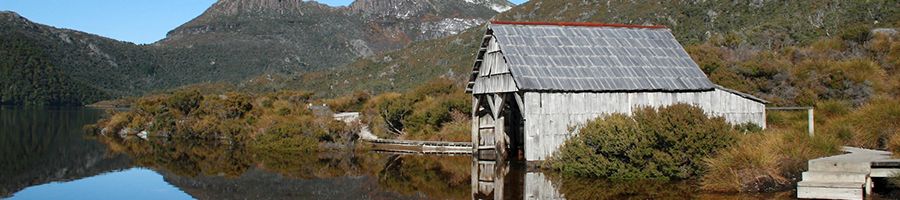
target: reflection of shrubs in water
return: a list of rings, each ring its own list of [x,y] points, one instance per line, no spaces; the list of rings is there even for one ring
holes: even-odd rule
[[[325,178],[345,176],[359,176],[376,174],[381,168],[386,160],[385,156],[376,154],[367,154],[352,152],[324,152],[300,155],[287,155],[271,152],[259,151],[254,153],[254,160],[263,168],[286,176],[298,178]]]
[[[196,141],[180,139],[164,140],[165,139],[147,141],[134,138],[121,139],[110,137],[98,137],[99,140],[107,145],[111,152],[128,154],[138,165],[172,172],[178,176],[194,177],[200,175],[224,175],[232,177],[239,176],[253,166],[276,172],[286,176],[298,178],[326,178],[350,175],[374,174],[380,171],[385,159],[383,155],[362,154],[346,151],[311,153],[305,153],[301,154],[243,148],[237,145],[223,143],[216,141]]]
[[[709,193],[701,191],[696,182],[691,180],[677,181],[640,180],[618,181],[613,181],[604,179],[586,178],[567,176],[555,173],[547,173],[547,179],[553,183],[559,193],[567,199],[679,199],[700,199],[721,200],[733,199],[737,200],[748,199],[793,199],[793,192],[756,194],[754,195],[748,194]]]
[[[663,179],[674,178],[683,179],[702,174],[703,166],[702,160],[734,142],[736,131],[721,117],[709,118],[700,108],[684,104],[678,104],[657,109],[651,108],[636,109],[632,116],[615,114],[588,122],[584,127],[579,130],[579,134],[567,140],[555,155],[548,160],[548,167],[566,174],[589,177],[607,177],[613,179]]]
[[[217,142],[202,142],[182,140],[160,140],[146,141],[134,138],[123,139],[108,137],[99,137],[98,139],[107,145],[112,152],[128,154],[138,165],[148,167],[159,169],[164,169],[180,176],[192,177],[200,175],[217,175],[238,176],[244,173],[251,165],[249,154],[245,151],[230,145]]]
[[[470,189],[471,157],[462,156],[437,158],[422,156],[392,156],[388,162],[384,165],[384,170],[379,173],[379,182],[388,189],[403,194],[408,194],[425,193],[429,198],[436,199],[464,199],[468,198]]]
[[[625,198],[638,199],[661,199],[659,198],[691,199],[698,191],[696,185],[688,181],[677,182],[646,180],[612,181],[604,179],[571,177],[553,173],[548,173],[547,178],[556,185],[559,192],[568,199],[621,199]]]
[[[147,141],[135,138],[122,139],[113,137],[97,137],[101,142],[107,145],[111,152],[128,154],[140,166],[171,172],[176,175],[188,177],[205,176],[218,176],[237,177],[254,167],[277,173],[287,177],[306,179],[316,179],[349,176],[376,176],[384,189],[407,195],[415,195],[424,194],[433,199],[465,199],[469,193],[470,185],[469,181],[471,161],[471,157],[394,156],[364,152],[342,151],[302,153],[302,154],[250,149],[235,145],[216,142],[201,142],[177,139],[167,140],[162,139]]]

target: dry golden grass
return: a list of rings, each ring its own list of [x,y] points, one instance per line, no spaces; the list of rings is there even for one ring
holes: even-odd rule
[[[900,132],[900,101],[894,98],[878,97],[854,111],[828,119],[824,124],[819,132],[842,140],[848,145],[859,147],[877,149],[888,149],[889,140]]]
[[[767,130],[766,132],[743,135],[735,146],[722,151],[716,156],[705,160],[708,170],[701,180],[703,190],[726,192],[742,192],[775,191],[787,188],[795,182],[800,172],[806,169],[806,161],[813,158],[836,154],[840,145],[837,141],[826,136],[819,136],[811,139],[804,133],[800,132],[783,130]]]

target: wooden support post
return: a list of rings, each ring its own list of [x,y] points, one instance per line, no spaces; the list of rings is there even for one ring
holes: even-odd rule
[[[521,94],[517,92],[514,92],[513,95],[514,97],[520,112],[523,113],[525,113],[525,109],[523,99],[521,96]]]
[[[504,96],[501,94],[493,94],[494,98],[493,99],[494,101],[492,111],[493,115],[495,118],[495,119],[499,118],[499,114],[502,109],[504,101]]]
[[[494,136],[495,150],[497,153],[497,160],[501,160],[505,159],[506,153],[506,137],[504,124],[506,119],[501,115],[502,107],[504,107],[505,100],[504,94],[494,94],[494,110],[492,110],[492,114],[495,120],[494,123],[494,130],[493,128]]]
[[[491,111],[491,115],[495,117],[496,120],[496,116],[495,116],[493,111],[496,106],[495,103],[494,95],[490,94],[486,94],[485,97],[485,99],[488,103],[488,110]]]
[[[807,110],[808,114],[808,133],[810,137],[814,137],[814,107],[809,106],[811,107],[767,107],[766,110]]]
[[[811,106],[808,110],[808,132],[810,137],[814,137],[814,111],[812,107]]]
[[[480,107],[480,102],[479,95],[473,95],[472,99],[473,103],[472,105],[471,120],[472,125],[471,128],[471,138],[473,150],[473,155],[475,155],[479,152],[477,152],[479,145],[480,138],[479,131],[480,124],[480,119],[478,115],[478,111]]]

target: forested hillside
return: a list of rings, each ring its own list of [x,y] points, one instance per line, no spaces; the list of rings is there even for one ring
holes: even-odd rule
[[[0,90],[0,104],[53,104],[80,105],[108,98],[127,95],[139,95],[143,91],[163,86],[167,84],[153,78],[159,66],[155,64],[155,57],[148,52],[131,43],[125,43],[81,32],[55,28],[33,23],[13,12],[0,12],[0,68],[0,80],[3,84]]]
[[[51,104],[72,105],[80,105],[85,102],[92,102],[108,96],[107,94],[80,82],[74,81],[64,74],[50,62],[52,58],[45,53],[43,49],[27,41],[20,40],[24,36],[10,35],[14,37],[6,37],[0,38],[0,57],[5,58],[0,61],[0,77],[18,77],[0,79],[0,85],[5,86],[0,89],[0,104],[24,104],[30,102],[46,102]]]

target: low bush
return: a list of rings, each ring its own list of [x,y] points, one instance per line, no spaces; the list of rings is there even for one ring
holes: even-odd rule
[[[336,98],[323,100],[324,104],[328,105],[330,109],[336,112],[356,112],[362,110],[363,106],[371,97],[370,93],[358,91],[350,95],[338,97]]]
[[[469,137],[462,137],[460,133],[469,131],[467,127],[462,125],[468,116],[464,114],[464,117],[454,117],[452,113],[469,113],[471,109],[470,95],[466,94],[462,88],[452,80],[440,78],[427,83],[405,93],[387,93],[374,97],[363,106],[363,119],[375,135],[385,138],[428,139],[459,141],[470,141]]]
[[[651,108],[639,108],[630,116],[615,114],[589,121],[584,127],[579,129],[577,135],[568,139],[552,157],[544,165],[550,169],[557,170],[565,174],[586,177],[604,177],[612,179],[686,179],[702,174],[705,166],[701,160],[713,155],[721,149],[734,143],[738,132],[721,117],[708,117],[700,108],[685,104],[679,104],[657,109]]]
[[[263,152],[292,153],[304,153],[316,151],[319,145],[317,138],[325,137],[326,134],[323,129],[315,127],[307,122],[292,122],[294,123],[284,122],[286,123],[281,123],[269,129],[263,134],[259,135],[256,139],[251,142],[249,146],[251,149]]]
[[[113,132],[128,128],[134,134],[140,131],[148,131],[151,136],[160,136],[182,138],[221,139],[250,146],[253,150],[268,151],[301,152],[318,151],[320,144],[348,144],[356,139],[355,133],[358,129],[336,120],[328,113],[315,113],[307,106],[310,102],[311,93],[299,91],[283,91],[256,95],[245,93],[227,92],[223,94],[202,95],[195,90],[180,90],[169,93],[150,96],[136,100],[131,111],[112,113],[110,119],[102,119],[95,127]]]

